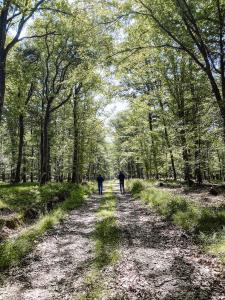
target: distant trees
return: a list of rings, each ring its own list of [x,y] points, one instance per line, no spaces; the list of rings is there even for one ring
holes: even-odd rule
[[[97,172],[103,173],[114,165],[119,165],[132,177],[184,179],[189,185],[194,180],[200,184],[205,180],[225,180],[225,152],[224,148],[225,124],[225,88],[224,27],[225,7],[223,1],[171,0],[99,1],[93,5],[93,1],[88,0],[71,3],[65,0],[15,1],[2,1],[0,16],[0,115],[2,119],[0,131],[0,164],[2,180],[9,179],[14,183],[37,180],[43,184],[50,180],[68,180],[78,184],[83,178],[94,178]],[[110,83],[106,73],[108,69],[115,74],[120,86],[116,92],[119,97],[127,100],[130,105],[127,111],[120,114],[112,123],[114,130],[114,145],[108,146],[105,141],[106,131],[98,115],[105,102],[97,100],[101,98],[107,99],[115,94],[114,82]]]

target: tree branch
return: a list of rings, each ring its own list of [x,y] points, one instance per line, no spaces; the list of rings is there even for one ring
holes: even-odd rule
[[[201,68],[205,70],[205,68],[204,64],[199,61],[198,57],[179,39],[176,35],[167,28],[162,23],[155,15],[152,10],[150,6],[146,5],[142,0],[135,0],[138,2],[148,11],[149,11],[149,15],[153,20],[163,31],[167,33],[169,37],[170,37],[185,51],[189,54],[192,58]]]
[[[17,31],[14,37],[10,43],[6,46],[5,51],[7,54],[11,49],[19,40],[20,35],[24,27],[24,26],[27,22],[44,2],[45,0],[39,0],[30,12],[26,17],[24,16],[21,18],[18,26]]]
[[[25,36],[19,39],[18,38],[18,42],[19,42],[25,39],[40,38],[45,37],[51,35],[55,35],[53,36],[58,35],[62,35],[58,33],[57,34],[54,30],[53,32],[50,32],[42,34],[36,34],[29,36]]]
[[[66,98],[66,99],[61,102],[61,103],[54,107],[50,110],[50,113],[52,113],[68,102],[72,95],[72,88],[69,94]]]

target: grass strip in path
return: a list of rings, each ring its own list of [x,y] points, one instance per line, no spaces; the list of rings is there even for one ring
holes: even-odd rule
[[[78,299],[82,300],[95,300],[100,298],[104,288],[103,284],[104,280],[102,272],[107,266],[115,264],[119,259],[119,245],[120,237],[119,230],[117,225],[116,216],[116,198],[112,191],[112,185],[108,184],[106,187],[106,191],[101,200],[99,208],[97,214],[98,219],[95,226],[95,230],[93,234],[94,246],[94,260],[89,272],[86,278],[85,282],[85,286],[86,294]]]

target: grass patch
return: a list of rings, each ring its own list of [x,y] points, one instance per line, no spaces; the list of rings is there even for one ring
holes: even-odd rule
[[[102,198],[98,212],[99,221],[97,221],[95,231],[93,236],[95,243],[95,267],[100,269],[107,265],[115,263],[117,260],[119,255],[118,253],[119,235],[119,231],[118,227],[116,223],[116,198],[112,192],[112,187],[109,187],[104,197]]]
[[[57,195],[67,195],[71,192],[75,185],[68,183],[48,183],[48,184],[41,186],[37,184],[28,184],[12,185],[8,185],[0,186],[0,207],[6,207],[14,211],[22,214],[25,211],[30,208],[44,209],[47,202]],[[84,187],[82,188],[86,189],[89,187]]]
[[[95,300],[100,298],[102,290],[102,284],[100,279],[101,277],[99,273],[95,270],[92,270],[87,276],[85,282],[84,281],[85,287],[85,295],[79,297],[79,300]]]
[[[194,232],[199,241],[207,251],[220,256],[223,262],[225,262],[225,207],[223,206],[217,208],[213,207],[209,207],[207,208],[197,204],[186,198],[181,196],[177,196],[161,190],[147,184],[144,181],[141,186],[140,181],[129,181],[129,190],[134,196],[139,197],[153,208],[160,214],[164,216],[166,220],[170,221],[186,230]],[[145,187],[144,189],[139,187]]]
[[[89,272],[86,278],[85,285],[85,295],[80,296],[78,300],[92,300],[101,299],[103,290],[103,285],[104,279],[102,276],[101,270],[106,266],[114,264],[118,261],[119,257],[119,249],[118,251],[120,237],[119,230],[116,221],[116,197],[113,195],[111,186],[106,186],[106,191],[104,195],[101,199],[100,205],[97,214],[98,220],[95,226],[95,230],[92,237],[94,241],[94,249],[95,255],[93,263]]]
[[[57,206],[59,202],[63,202],[70,194],[74,189],[74,185],[69,183],[50,183],[43,186],[40,186],[36,184],[5,185],[3,186],[0,185],[0,211],[3,215],[0,215],[0,229],[5,225],[7,226],[7,219],[11,220],[11,217],[18,221],[17,224],[27,223],[29,224],[34,222],[36,220],[42,215],[47,213]],[[82,186],[82,190],[86,191],[93,190],[92,184],[85,185],[87,186]],[[56,197],[57,201],[53,201]]]
[[[64,202],[60,204],[54,209],[49,213],[43,216],[33,225],[21,232],[21,234],[15,239],[10,239],[0,245],[0,270],[3,270],[12,266],[20,262],[23,257],[30,252],[36,243],[38,238],[49,228],[53,226],[63,218],[69,210],[79,207],[83,202],[86,196],[90,191],[87,187],[85,188],[71,185],[69,191],[70,193],[68,197]],[[61,189],[57,186],[57,190]],[[54,188],[55,191],[55,185]]]

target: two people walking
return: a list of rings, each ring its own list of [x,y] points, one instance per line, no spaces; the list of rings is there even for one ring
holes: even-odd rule
[[[125,176],[121,170],[118,176],[119,181],[120,189],[121,194],[124,194],[125,192],[124,182],[125,180]],[[103,191],[103,185],[104,179],[101,174],[97,177],[98,189],[99,195],[102,195]]]

